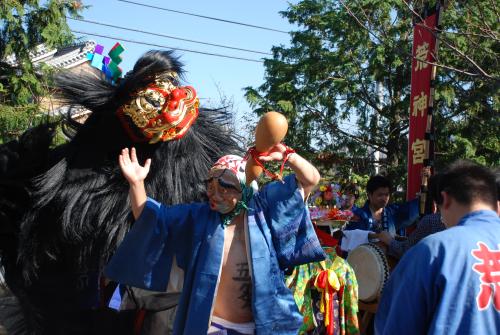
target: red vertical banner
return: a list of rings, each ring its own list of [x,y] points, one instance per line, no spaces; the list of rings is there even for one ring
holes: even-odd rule
[[[416,198],[417,194],[421,189],[422,179],[421,172],[424,164],[428,164],[429,154],[429,142],[430,136],[425,134],[430,132],[429,131],[432,114],[433,98],[433,90],[431,87],[431,81],[433,78],[433,66],[427,62],[434,63],[436,58],[436,34],[435,29],[437,24],[438,14],[436,12],[415,24],[413,37],[411,87],[410,101],[409,120],[408,165],[407,194],[407,200],[411,200]]]

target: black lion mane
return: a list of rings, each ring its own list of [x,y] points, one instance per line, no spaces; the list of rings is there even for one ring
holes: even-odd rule
[[[136,92],[154,81],[157,74],[173,71],[182,76],[182,63],[168,51],[149,51],[139,59],[133,69],[116,85],[109,83],[101,73],[88,71],[79,73],[67,72],[60,74],[56,79],[58,93],[71,106],[66,123],[65,133],[72,137],[68,143],[51,150],[47,150],[46,169],[33,178],[17,178],[25,183],[29,200],[17,205],[24,214],[12,231],[15,236],[14,248],[2,251],[7,284],[25,307],[25,313],[50,315],[51,306],[55,308],[64,308],[64,298],[53,297],[59,293],[46,288],[46,283],[59,283],[62,297],[76,293],[71,276],[87,272],[100,272],[132,224],[133,220],[128,199],[128,185],[118,166],[118,156],[121,149],[127,147],[136,147],[140,162],[152,157],[151,170],[145,182],[148,195],[165,204],[177,204],[205,200],[205,189],[204,180],[209,167],[221,156],[227,154],[241,154],[241,140],[233,134],[231,127],[232,114],[224,109],[201,109],[197,120],[181,139],[153,144],[132,142],[116,115],[116,110]],[[83,124],[76,123],[71,116],[80,106],[90,110],[91,114]],[[46,296],[51,302],[43,301]]]

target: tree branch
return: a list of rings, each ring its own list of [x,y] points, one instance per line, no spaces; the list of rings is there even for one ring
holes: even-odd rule
[[[500,78],[489,74],[483,69],[473,60],[462,52],[457,48],[453,46],[445,39],[439,39],[442,41],[451,49],[472,64],[480,73],[472,73],[465,70],[458,69],[451,66],[446,65],[432,62],[425,61],[420,59],[418,61],[422,62],[441,68],[447,69],[473,77],[480,76],[495,80],[500,80]],[[338,0],[347,11],[350,16],[353,17],[358,24],[383,45],[388,45],[382,39],[375,34],[367,27],[363,24],[360,20],[342,0]],[[407,2],[403,0],[403,1],[411,12],[415,14],[417,17],[422,18],[419,14],[415,12],[413,8],[411,8]],[[433,29],[425,25],[425,22],[422,27],[426,28],[430,31],[435,35],[436,33]],[[414,55],[410,53],[404,52],[405,55],[407,55],[413,59],[417,59]]]
[[[439,38],[440,41],[445,43],[447,46],[464,59],[471,63],[483,76],[492,79],[496,79],[491,75],[490,75],[484,70],[472,59],[460,50],[445,38],[441,37],[443,38]],[[428,26],[425,21],[423,17],[418,13],[404,0],[403,1],[407,8],[417,17],[418,17],[421,22],[416,24],[426,29],[429,32],[438,40],[438,35],[435,28]],[[470,75],[474,74],[469,73],[464,70],[455,69],[455,71]],[[441,67],[445,67],[439,65],[424,61],[426,63]],[[454,69],[450,67],[446,67],[444,68]],[[412,54],[412,58],[416,58],[413,56]],[[434,59],[438,59],[435,56]],[[500,78],[496,78],[498,81]],[[419,59],[419,61],[423,61]]]
[[[382,150],[383,146],[382,144],[371,141],[364,140],[357,136],[349,133],[339,128],[338,125],[332,123],[324,117],[322,113],[321,113],[317,110],[309,106],[305,106],[305,108],[309,110],[309,112],[322,120],[333,130],[337,131],[343,135],[351,139],[360,143],[371,147],[387,155],[387,151],[383,149]]]
[[[385,44],[381,39],[368,28],[362,23],[359,19],[344,2],[345,1],[340,0],[339,1],[346,10],[347,10],[349,15],[355,19],[357,23],[382,44]]]

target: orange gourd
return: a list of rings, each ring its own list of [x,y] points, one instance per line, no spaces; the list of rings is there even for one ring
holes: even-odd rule
[[[288,128],[288,124],[286,118],[281,114],[275,111],[271,111],[264,114],[260,119],[256,127],[255,134],[255,146],[258,153],[265,153],[281,142],[286,135]],[[252,157],[250,156],[247,162],[245,173],[247,186],[260,175],[263,171],[262,167],[258,166]]]

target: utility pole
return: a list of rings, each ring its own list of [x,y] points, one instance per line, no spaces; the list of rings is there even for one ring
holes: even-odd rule
[[[379,110],[383,108],[383,91],[384,87],[382,82],[380,81],[378,82],[377,83],[377,95],[378,99],[377,102],[377,106]],[[374,163],[373,164],[376,176],[378,173],[379,175],[380,167],[380,151],[379,151],[375,149],[374,153],[373,154]],[[377,111],[375,111],[375,113],[373,117],[373,122],[372,137],[377,132],[379,124],[379,116]]]

